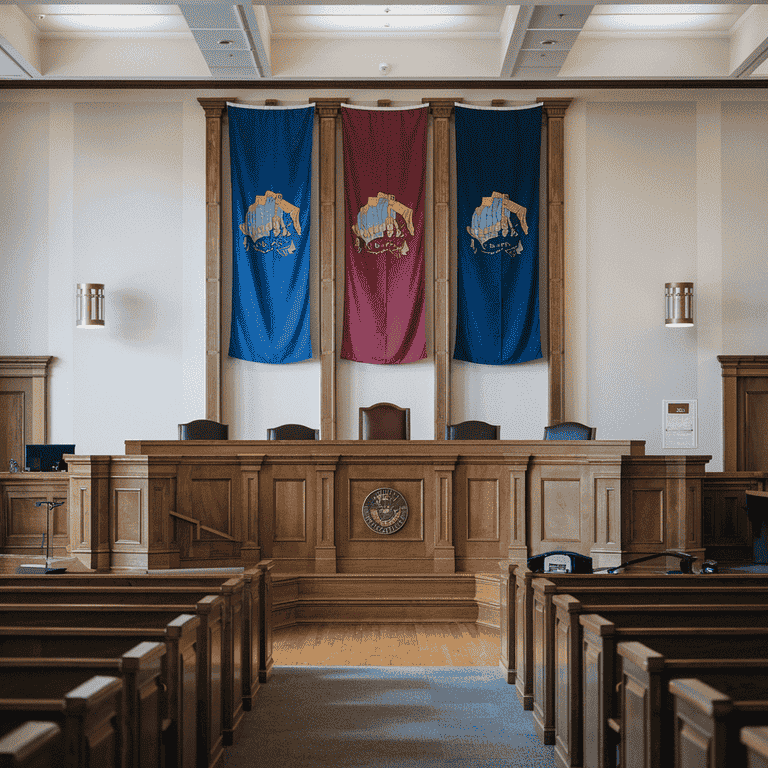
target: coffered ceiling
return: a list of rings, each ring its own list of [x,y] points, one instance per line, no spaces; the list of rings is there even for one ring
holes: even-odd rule
[[[739,80],[768,77],[768,5],[567,3],[510,5],[492,4],[400,5],[236,4],[214,0],[163,5],[142,2],[125,4],[77,1],[66,4],[0,0],[0,81],[125,80],[237,81],[387,77],[391,79],[496,78],[501,80],[616,79],[646,78]]]

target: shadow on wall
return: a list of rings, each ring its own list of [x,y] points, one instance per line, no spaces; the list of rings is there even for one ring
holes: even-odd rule
[[[153,297],[148,293],[139,291],[118,290],[111,292],[109,305],[107,309],[106,321],[107,327],[111,326],[113,333],[127,343],[137,345],[145,345],[158,342],[158,315],[157,306]]]

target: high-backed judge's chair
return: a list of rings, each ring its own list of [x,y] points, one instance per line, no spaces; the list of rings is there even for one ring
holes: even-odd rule
[[[596,427],[592,427],[576,422],[564,422],[545,427],[544,440],[595,440]]]
[[[367,407],[360,407],[359,412],[359,440],[410,440],[410,409],[397,406],[393,404],[384,402]]]
[[[451,425],[446,425],[445,432],[445,440],[496,440],[500,439],[500,426],[477,420],[470,420]]]
[[[304,425],[298,424],[286,424],[273,428],[267,429],[267,440],[319,440],[319,430],[313,429]]]
[[[211,420],[201,419],[178,425],[179,433],[179,440],[228,440],[228,425]]]

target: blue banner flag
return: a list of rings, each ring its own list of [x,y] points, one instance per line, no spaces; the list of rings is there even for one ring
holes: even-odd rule
[[[311,160],[314,107],[256,107],[228,103],[232,197],[233,256],[232,312],[229,357],[265,363],[291,363],[311,358],[309,282]]]
[[[502,365],[542,358],[539,310],[539,184],[542,105],[520,108],[484,108],[455,104],[457,180],[458,269],[457,276],[457,324],[454,358],[479,364]]]

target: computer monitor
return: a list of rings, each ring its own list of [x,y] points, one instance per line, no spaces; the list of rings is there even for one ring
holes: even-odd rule
[[[51,444],[37,445],[33,444],[25,446],[25,467],[26,471],[41,471],[45,472],[61,470],[66,470],[67,466],[63,459],[63,454],[75,454],[75,444]]]

